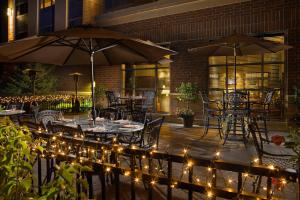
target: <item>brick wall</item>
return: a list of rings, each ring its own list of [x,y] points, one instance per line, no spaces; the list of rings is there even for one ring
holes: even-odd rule
[[[286,79],[289,94],[293,94],[293,86],[300,87],[300,0],[254,0],[252,1],[195,11],[156,18],[125,24],[108,27],[114,30],[119,31],[132,36],[150,40],[159,43],[170,43],[172,49],[176,50],[180,53],[173,57],[174,62],[171,65],[171,88],[172,92],[182,81],[189,80],[191,75],[191,80],[199,85],[200,88],[207,89],[208,75],[207,62],[207,58],[201,58],[187,53],[186,49],[191,47],[195,44],[225,36],[232,34],[235,30],[239,33],[248,34],[277,33],[283,33],[285,36],[286,43],[292,45],[293,49],[289,50],[287,54]],[[172,103],[173,112],[176,104]]]

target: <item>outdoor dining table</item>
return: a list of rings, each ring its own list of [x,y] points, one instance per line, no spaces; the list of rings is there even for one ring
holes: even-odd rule
[[[0,113],[0,117],[4,117],[9,116],[18,115],[22,114],[26,112],[25,110],[20,110],[12,109],[10,110],[1,110]]]
[[[96,121],[95,125],[93,125],[92,120],[82,120],[64,119],[52,122],[54,123],[72,127],[76,127],[80,125],[83,131],[90,131],[95,132],[100,134],[103,133],[109,133],[117,135],[122,134],[130,134],[135,133],[140,131],[144,129],[144,124],[142,123],[132,121],[128,120],[110,120],[102,118],[97,118]]]

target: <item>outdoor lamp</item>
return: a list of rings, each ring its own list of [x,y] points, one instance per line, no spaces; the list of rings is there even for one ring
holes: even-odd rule
[[[8,7],[7,10],[7,16],[9,17],[13,16],[13,9]]]

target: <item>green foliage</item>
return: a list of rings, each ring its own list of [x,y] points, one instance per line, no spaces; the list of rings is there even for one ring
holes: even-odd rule
[[[55,177],[47,185],[43,186],[43,190],[42,196],[39,197],[36,190],[32,191],[33,187],[32,183],[34,178],[32,174],[34,164],[35,164],[38,153],[43,153],[44,149],[42,146],[43,141],[32,139],[32,135],[28,128],[16,126],[7,118],[2,118],[0,121],[0,200],[4,200],[11,199],[16,200],[31,199],[46,200],[55,199],[70,200],[77,199],[76,183],[81,184],[83,189],[86,189],[88,185],[86,181],[82,176],[82,172],[87,172],[92,170],[88,167],[75,162],[71,164],[62,161],[60,164],[55,166],[56,170]],[[80,194],[81,199],[87,199],[84,193]]]
[[[96,85],[95,88],[95,98],[97,99],[106,97],[105,96],[105,91],[107,90],[105,86],[100,84],[101,85]]]
[[[106,95],[105,92],[108,89],[105,86],[100,84],[101,85],[96,85],[95,90],[95,97],[97,106],[102,107],[104,103],[103,101],[104,101]]]
[[[186,108],[185,109],[180,111],[179,115],[193,115],[193,113],[191,109],[190,110],[190,105],[191,103],[196,101],[199,98],[198,93],[198,87],[194,84],[190,82],[186,82],[188,83],[181,83],[180,87],[179,87],[175,90],[179,93],[178,100],[183,102],[186,104]]]
[[[56,79],[53,72],[54,72],[54,66],[35,64],[36,65],[31,65],[24,67],[18,67],[15,72],[10,78],[8,82],[6,83],[4,88],[1,92],[7,95],[14,95],[12,96],[21,95],[32,95],[32,82],[29,76],[29,74],[24,72],[25,67],[26,68],[30,68],[38,71],[37,74],[35,87],[36,95],[40,95],[49,94],[55,92],[56,88]]]
[[[32,195],[30,191],[32,187],[32,167],[34,163],[37,154],[31,150],[38,145],[40,141],[33,141],[30,132],[27,128],[15,126],[12,122],[5,118],[0,122],[0,184],[0,199],[18,199],[16,200],[32,197]],[[41,147],[37,148],[42,151]]]
[[[288,148],[291,148],[295,153],[296,155],[292,157],[292,160],[296,161],[299,165],[300,163],[300,134],[298,129],[295,129],[291,128],[289,132],[289,136],[288,134],[287,139],[285,142],[285,146]]]
[[[63,162],[58,166],[58,165],[55,166],[56,170],[56,173],[53,181],[50,182],[50,183],[43,187],[43,191],[42,196],[38,199],[40,200],[57,199],[58,197],[62,200],[74,200],[78,199],[78,197],[76,189],[76,184],[80,184],[84,187],[82,189],[86,190],[88,188],[88,184],[86,180],[81,176],[82,172],[88,172],[92,169],[86,166],[83,166],[78,163],[74,162],[70,164]],[[80,195],[81,200],[82,199],[87,199],[87,197],[83,191]]]

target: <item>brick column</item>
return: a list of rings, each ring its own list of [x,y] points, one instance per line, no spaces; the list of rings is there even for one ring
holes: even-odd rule
[[[55,31],[62,30],[66,29],[68,26],[68,0],[58,0],[60,1],[55,1],[55,27],[54,29]]]
[[[30,36],[37,35],[39,32],[39,0],[31,0],[29,1],[28,2],[28,36]]]
[[[100,15],[103,12],[104,8],[104,0],[87,0],[83,1],[83,24],[94,24],[96,20],[96,16]]]

